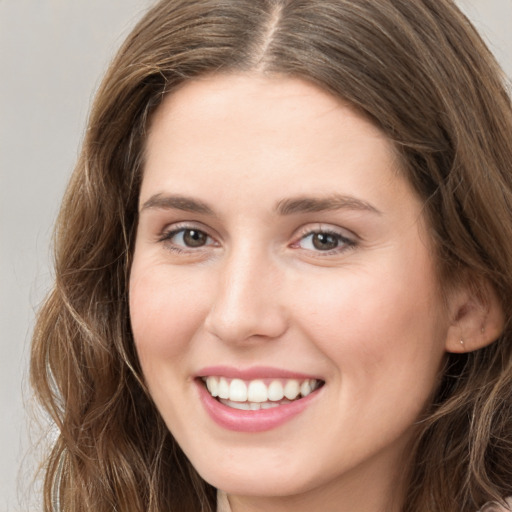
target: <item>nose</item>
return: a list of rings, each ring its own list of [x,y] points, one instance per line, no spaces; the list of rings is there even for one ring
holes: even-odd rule
[[[284,305],[281,300],[283,273],[264,256],[241,251],[237,253],[233,252],[221,265],[213,300],[205,321],[206,330],[224,342],[234,344],[258,340],[267,340],[279,338],[288,328],[288,320]]]

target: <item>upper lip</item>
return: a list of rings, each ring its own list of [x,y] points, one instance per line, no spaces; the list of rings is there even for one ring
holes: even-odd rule
[[[319,376],[280,368],[263,366],[254,366],[246,368],[241,368],[230,366],[217,365],[205,367],[199,370],[196,375],[197,378],[212,376],[226,377],[232,379],[250,380],[261,379],[296,379],[301,380],[310,379],[323,380]]]

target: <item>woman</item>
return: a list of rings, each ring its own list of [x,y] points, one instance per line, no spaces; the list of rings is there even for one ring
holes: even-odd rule
[[[466,511],[503,506],[512,492],[512,351],[510,332],[512,293],[512,111],[499,68],[470,24],[450,0],[188,1],[160,1],[135,28],[110,67],[93,107],[83,151],[62,206],[56,234],[56,285],[40,313],[32,353],[32,384],[60,431],[46,468],[45,510],[145,511],[248,510]]]

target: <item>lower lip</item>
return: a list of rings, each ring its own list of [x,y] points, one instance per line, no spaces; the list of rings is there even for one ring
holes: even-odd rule
[[[197,382],[200,398],[206,410],[210,416],[217,424],[226,429],[241,432],[260,432],[270,430],[278,427],[289,421],[303,411],[316,397],[320,389],[315,391],[306,397],[292,402],[268,409],[253,410],[241,410],[228,407],[212,397],[201,382]]]

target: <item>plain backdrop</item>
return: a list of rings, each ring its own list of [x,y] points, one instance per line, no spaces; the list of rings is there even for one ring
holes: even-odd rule
[[[37,486],[30,485],[38,457],[36,440],[29,437],[30,412],[32,407],[27,375],[30,336],[36,309],[50,286],[52,274],[50,246],[52,227],[65,186],[77,156],[91,99],[114,52],[135,22],[154,0],[0,0],[0,512],[37,510],[38,497]],[[508,75],[512,78],[512,0],[459,0],[460,4],[482,33]]]

